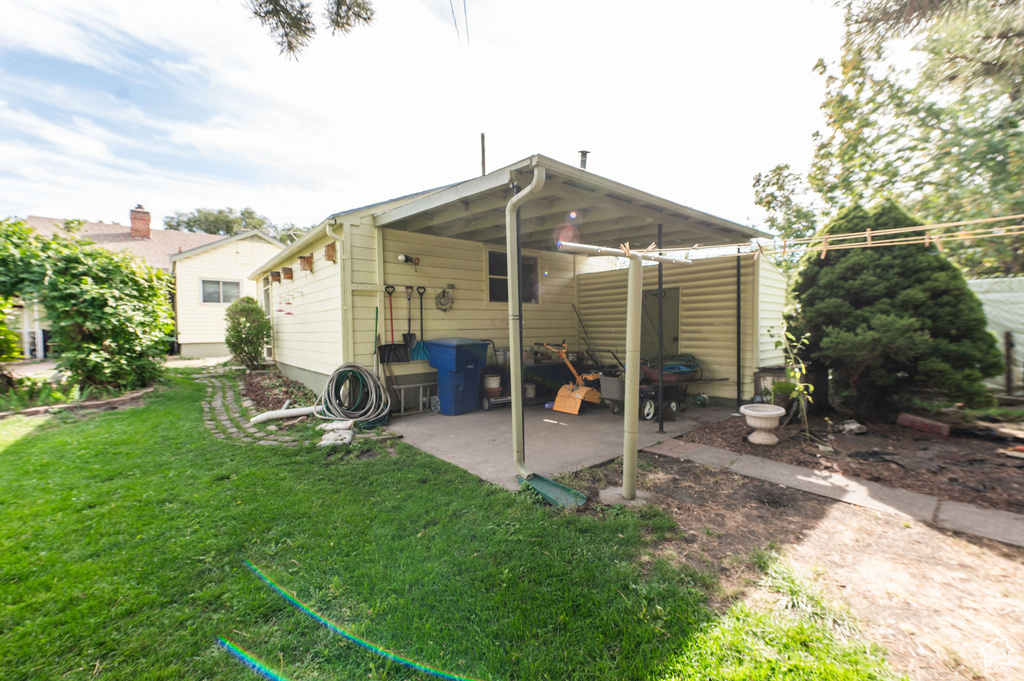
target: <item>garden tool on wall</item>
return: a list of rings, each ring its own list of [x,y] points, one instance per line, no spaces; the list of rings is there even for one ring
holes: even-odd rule
[[[561,345],[553,346],[543,343],[535,343],[535,345],[546,347],[554,352],[566,363],[575,379],[573,383],[564,385],[560,388],[555,400],[553,409],[563,413],[578,414],[583,402],[589,402],[595,404],[601,404],[601,393],[595,388],[584,385],[584,380],[595,380],[600,377],[600,373],[594,373],[581,376],[572,365],[567,356],[567,347],[564,341]]]
[[[412,300],[413,286],[405,286],[405,291],[407,299],[408,315],[408,322],[407,333],[403,335],[403,341],[407,348],[413,348],[416,344],[416,335],[411,331],[412,313]]]
[[[394,326],[393,295],[395,287],[387,284],[384,289],[388,296],[390,324],[391,344],[380,345],[379,350],[382,364],[400,363],[409,362],[409,357],[408,348],[403,344],[396,344],[394,341]]]
[[[427,348],[424,342],[424,314],[423,297],[427,290],[424,286],[419,286],[415,288],[419,295],[420,301],[420,327],[421,325],[419,340],[411,352],[411,360],[416,361],[425,361],[429,359]]]

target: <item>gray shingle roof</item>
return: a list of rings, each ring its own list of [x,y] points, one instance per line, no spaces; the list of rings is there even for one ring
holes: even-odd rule
[[[77,234],[85,237],[102,247],[114,251],[131,253],[153,267],[169,272],[171,268],[171,256],[195,248],[228,238],[223,235],[218,235],[158,229],[151,230],[149,239],[136,239],[131,236],[129,226],[107,223],[86,222],[82,224]],[[46,236],[60,235],[66,237],[71,236],[63,229],[64,219],[35,216],[28,216],[24,222],[40,234]]]

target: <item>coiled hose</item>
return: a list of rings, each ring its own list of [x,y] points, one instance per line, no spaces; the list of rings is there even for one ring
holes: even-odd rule
[[[349,363],[338,367],[329,378],[322,393],[318,398],[314,406],[314,415],[321,419],[334,420],[353,420],[366,425],[376,425],[390,413],[391,401],[388,391],[372,373],[359,364]]]

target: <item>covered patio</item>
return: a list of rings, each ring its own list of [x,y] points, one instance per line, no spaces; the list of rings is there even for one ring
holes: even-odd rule
[[[631,499],[637,448],[680,433],[687,417],[658,433],[655,423],[637,424],[641,356],[656,366],[681,353],[697,357],[707,399],[729,409],[752,395],[754,369],[775,359],[772,344],[764,341],[766,327],[779,322],[785,294],[766,260],[747,253],[687,264],[680,255],[663,249],[734,244],[766,234],[537,154],[521,161],[463,182],[333,214],[251,275],[264,284],[263,303],[274,324],[273,357],[283,373],[320,392],[336,366],[351,363],[372,367],[398,401],[406,388],[419,389],[437,381],[437,368],[421,357],[383,358],[379,348],[415,334],[414,316],[419,321],[420,341],[460,338],[493,342],[496,365],[499,349],[507,348],[509,411],[451,416],[420,414],[394,420],[412,443],[443,457],[456,438],[464,451],[479,450],[483,441],[496,468],[492,474],[470,462],[465,467],[502,484],[546,473],[555,474],[623,456],[626,469],[624,494]],[[601,411],[580,417],[533,409],[525,416],[523,366],[532,363],[537,345],[563,345],[578,358],[600,351],[614,352],[621,370],[624,418]]]
[[[643,266],[657,263],[658,279],[656,292],[662,292],[662,268],[684,266],[684,258],[665,254],[663,249],[766,236],[757,230],[706,214],[591,174],[536,155],[504,170],[453,186],[374,216],[375,226],[414,232],[425,230],[438,236],[504,245],[507,267],[508,335],[511,365],[511,418],[490,424],[489,414],[472,419],[482,425],[476,436],[495,443],[486,452],[501,451],[500,443],[510,442],[516,475],[498,461],[491,471],[491,457],[454,456],[464,468],[478,467],[480,476],[506,486],[599,463],[622,455],[624,468],[622,496],[633,501],[636,493],[636,452],[641,445],[638,419]],[[524,302],[535,302],[534,283],[523,268],[522,249],[555,251],[618,259],[629,263],[626,303],[616,316],[626,313],[621,325],[624,390],[623,418],[610,421],[604,428],[586,427],[577,415],[532,410],[529,419],[524,409],[523,343]],[[656,298],[655,355],[656,366],[665,366],[664,357],[678,352],[678,326],[665,342],[663,293]],[[439,434],[422,433],[426,450],[444,450],[445,440],[455,437],[443,423]],[[526,464],[527,420],[533,423],[536,433],[533,439],[545,454]],[[737,260],[736,279],[736,327],[739,334],[741,270]],[[742,377],[740,347],[737,342],[736,402],[741,400]],[[673,436],[648,424],[643,438],[655,441]],[[457,429],[463,434],[471,423],[463,415]],[[573,306],[583,332],[587,334],[578,308]],[[658,413],[666,413],[662,402]]]
[[[402,435],[405,442],[495,484],[516,491],[519,485],[509,450],[513,426],[508,407],[450,417],[430,413],[416,414],[393,419],[389,428]],[[535,473],[549,478],[607,462],[622,456],[623,418],[604,408],[577,415],[562,414],[539,405],[524,407],[523,414],[525,429],[526,465]],[[723,407],[692,407],[676,416],[676,421],[665,421],[665,433],[658,433],[658,420],[639,421],[637,448],[645,449],[689,431],[704,423],[714,423],[730,418],[731,410]]]

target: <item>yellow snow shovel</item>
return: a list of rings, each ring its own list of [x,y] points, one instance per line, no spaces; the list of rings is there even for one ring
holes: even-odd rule
[[[582,376],[577,372],[567,357],[567,345],[563,343],[557,346],[541,344],[554,352],[566,363],[575,379],[573,383],[564,385],[560,388],[555,400],[553,409],[559,412],[571,414],[578,414],[584,401],[596,404],[601,404],[601,394],[597,389],[583,385],[583,380],[595,380],[600,377],[600,373],[586,374]]]

